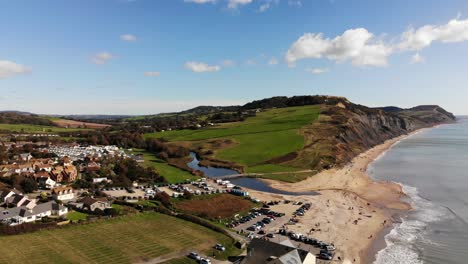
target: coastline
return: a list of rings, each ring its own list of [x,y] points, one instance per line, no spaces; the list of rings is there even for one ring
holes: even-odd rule
[[[323,223],[327,224],[327,231],[313,233],[319,239],[335,243],[340,250],[336,253],[341,257],[342,263],[372,263],[375,259],[375,254],[386,246],[385,237],[392,229],[394,225],[402,215],[411,210],[411,206],[402,199],[407,195],[402,191],[402,186],[396,183],[383,181],[376,181],[370,178],[367,171],[369,165],[381,157],[390,149],[404,139],[420,132],[428,128],[421,128],[410,133],[388,140],[383,143],[372,148],[354,158],[351,162],[342,168],[336,168],[324,171],[305,180],[297,183],[286,183],[268,179],[261,179],[274,188],[292,192],[316,191],[322,194],[316,197],[296,196],[295,197],[311,202],[318,208],[314,213],[314,219],[304,219],[304,226],[294,227],[299,231],[306,232],[308,227]],[[252,194],[265,200],[277,198],[289,198],[284,195],[272,195],[251,190]],[[335,210],[331,209],[333,202],[336,206]]]

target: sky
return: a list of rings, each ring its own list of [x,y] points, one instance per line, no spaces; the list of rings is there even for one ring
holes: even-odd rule
[[[424,104],[437,104],[456,114],[468,114],[468,0],[423,0],[417,1],[391,0],[164,0],[0,0],[0,110],[17,110],[45,114],[153,114],[187,109],[199,105],[235,105],[273,96],[314,95],[318,94],[344,96],[353,102],[369,106],[394,106],[407,107]]]

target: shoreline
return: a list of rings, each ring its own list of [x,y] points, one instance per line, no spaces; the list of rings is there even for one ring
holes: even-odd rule
[[[330,214],[339,213],[347,222],[344,226],[341,220],[322,214],[318,214],[318,219],[326,219],[330,229],[335,228],[334,235],[328,234],[318,234],[319,239],[330,239],[341,248],[339,252],[343,263],[372,263],[375,259],[376,253],[386,247],[385,236],[393,229],[399,218],[412,209],[408,202],[404,202],[402,198],[407,197],[399,184],[393,182],[373,180],[368,173],[368,168],[370,164],[384,155],[390,149],[401,141],[428,128],[421,128],[407,134],[388,140],[383,143],[372,148],[354,158],[351,162],[342,168],[335,168],[321,172],[303,181],[296,183],[286,183],[268,179],[261,179],[272,187],[278,189],[291,192],[316,191],[323,195],[315,199],[305,199],[318,205],[319,211],[330,206],[330,200],[341,203],[351,208],[359,208],[359,216],[364,215],[372,219],[364,224],[349,224],[359,218],[359,222],[363,221],[363,217],[356,218],[356,216],[340,208]],[[285,195],[269,195],[265,193],[249,190],[254,194],[265,198],[288,197]],[[370,215],[365,215],[362,211],[366,211]],[[326,198],[328,203],[323,203]],[[352,238],[354,243],[349,243]],[[296,196],[301,198],[306,196]],[[312,226],[313,222],[308,223]]]

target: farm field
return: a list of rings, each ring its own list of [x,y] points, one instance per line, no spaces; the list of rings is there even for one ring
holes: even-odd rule
[[[207,253],[215,243],[222,243],[228,246],[228,251],[233,249],[232,242],[230,238],[195,224],[172,217],[155,213],[143,213],[85,225],[71,226],[53,230],[45,230],[27,234],[3,237],[0,241],[0,263],[131,263],[150,259],[176,251],[187,250],[196,250]]]
[[[217,195],[201,196],[196,196],[189,200],[184,200],[176,202],[175,205],[176,208],[185,212],[202,217],[207,218],[214,220],[221,218],[222,219],[233,217],[236,213],[246,212],[254,207],[254,203],[245,199],[241,197],[228,194],[215,194]]]
[[[51,133],[66,132],[77,131],[90,130],[88,129],[66,128],[65,128],[50,126],[44,126],[25,124],[0,124],[0,130],[8,130],[12,132],[25,133]]]
[[[318,118],[320,111],[320,106],[302,106],[300,107],[295,107],[272,109],[258,113],[256,117],[249,118],[242,122],[223,124],[217,127],[194,130],[185,130],[161,132],[144,135],[147,137],[155,137],[164,138],[170,141],[200,141],[219,138],[227,138],[232,139],[237,143],[235,146],[220,150],[216,150],[215,157],[224,160],[232,161],[245,166],[247,172],[272,172],[293,171],[297,169],[284,166],[266,165],[261,163],[269,160],[273,158],[282,156],[300,149],[304,146],[304,137],[299,134],[299,129],[304,126],[311,123]]]
[[[56,124],[57,126],[65,128],[84,128],[99,129],[109,127],[111,125],[86,122],[71,120],[56,118],[51,118],[50,120]]]
[[[194,180],[199,178],[188,172],[175,167],[168,164],[164,161],[158,158],[153,154],[147,151],[140,149],[134,149],[133,152],[135,154],[142,154],[145,161],[143,164],[144,166],[149,167],[155,168],[159,173],[161,175],[170,183],[179,183],[184,181],[188,179]]]

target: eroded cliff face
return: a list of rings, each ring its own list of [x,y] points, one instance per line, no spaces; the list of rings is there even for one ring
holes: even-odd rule
[[[305,147],[301,150],[270,161],[272,163],[289,165],[294,167],[312,169],[318,171],[337,166],[342,166],[361,153],[389,139],[409,133],[417,129],[454,121],[455,117],[438,106],[426,106],[403,110],[398,112],[389,112],[379,109],[374,109],[352,104],[346,100],[335,105],[323,105],[319,120],[301,130],[306,142]]]

